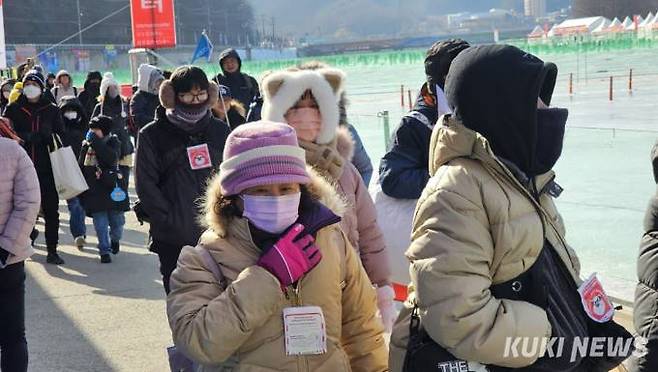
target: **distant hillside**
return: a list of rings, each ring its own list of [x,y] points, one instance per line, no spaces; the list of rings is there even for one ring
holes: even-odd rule
[[[514,9],[522,13],[524,0],[358,0],[249,0],[254,10],[258,27],[262,27],[260,22],[264,22],[270,28],[273,16],[277,30],[284,34],[299,36],[306,34],[316,35],[339,34],[365,36],[373,34],[395,34],[401,29],[413,29],[416,24],[431,23],[432,17],[459,12],[483,12],[493,8]],[[571,0],[548,0],[547,5],[549,12],[569,6]]]
[[[76,1],[13,0],[3,2],[6,42],[11,44],[15,43],[54,44],[76,33],[78,28]],[[196,36],[204,29],[208,29],[211,39],[216,42],[225,35],[229,43],[237,43],[246,39],[247,35],[253,39],[253,13],[250,4],[245,0],[174,0],[179,44],[196,44]],[[130,10],[127,9],[82,34],[83,43],[92,44],[130,44],[132,40],[130,24]],[[81,22],[83,28],[97,21],[128,4],[129,0],[80,0]],[[79,42],[78,36],[67,42],[74,44]]]

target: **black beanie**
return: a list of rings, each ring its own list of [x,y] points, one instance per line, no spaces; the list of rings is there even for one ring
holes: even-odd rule
[[[89,126],[90,129],[100,129],[104,136],[108,136],[110,134],[113,123],[111,118],[104,115],[100,115],[95,117],[90,121]]]
[[[24,83],[28,81],[32,81],[35,82],[40,86],[41,90],[45,90],[44,89],[45,84],[42,76],[37,70],[31,70],[27,72],[22,80],[23,84]]]
[[[434,86],[439,85],[443,90],[445,85],[445,79],[448,73],[451,64],[455,57],[462,51],[469,47],[469,43],[461,39],[452,39],[448,40],[435,42],[427,51],[425,61],[425,71],[428,84],[428,89],[434,94],[436,94]]]

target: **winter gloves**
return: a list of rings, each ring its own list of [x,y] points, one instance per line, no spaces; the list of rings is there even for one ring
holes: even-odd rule
[[[297,240],[297,238],[304,229],[304,225],[296,224],[276,243],[262,255],[257,264],[264,268],[272,274],[281,282],[282,289],[296,282],[305,274],[312,270],[321,260],[322,256],[319,250],[315,244],[312,236],[307,234]]]
[[[397,311],[394,304],[395,294],[394,290],[391,285],[377,288],[377,304],[379,311],[379,315],[384,325],[385,333],[391,333],[392,331],[393,325],[397,317]]]

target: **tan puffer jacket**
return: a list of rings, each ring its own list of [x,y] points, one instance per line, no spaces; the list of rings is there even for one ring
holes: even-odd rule
[[[376,295],[351,246],[338,226],[332,225],[319,231],[316,241],[323,255],[321,263],[300,280],[298,298],[283,296],[278,279],[256,264],[261,252],[253,243],[246,218],[227,221],[214,214],[210,220],[211,228],[203,234],[200,243],[207,248],[218,263],[229,284],[222,289],[197,253],[189,247],[183,249],[178,262],[178,267],[171,276],[171,292],[167,300],[168,316],[176,345],[196,360],[208,366],[207,371],[324,371],[329,372],[352,371],[387,371],[387,355],[381,326],[376,316]],[[282,314],[284,308],[298,305],[321,306],[325,315],[328,353],[318,356],[290,357],[285,354]],[[324,204],[340,215],[344,206],[332,187],[317,174],[313,174],[310,190]],[[216,181],[211,188],[210,195],[219,195]],[[213,203],[212,196],[208,202]]]
[[[510,358],[505,356],[504,349],[507,337],[550,337],[552,330],[545,311],[541,308],[527,302],[493,298],[489,289],[493,285],[513,279],[530,268],[542,249],[545,236],[565,263],[577,284],[581,282],[579,278],[579,263],[575,254],[564,240],[564,225],[551,197],[543,192],[539,201],[549,218],[538,213],[531,195],[493,154],[486,139],[448,116],[444,116],[433,132],[430,147],[430,180],[420,199],[415,213],[412,232],[412,243],[406,254],[411,263],[412,292],[393,332],[390,359],[391,371],[401,371],[408,334],[408,325],[403,322],[410,312],[411,300],[418,303],[423,326],[431,337],[458,358],[482,363],[515,368],[527,366],[535,362],[538,356]],[[536,178],[536,190],[542,190],[554,177],[553,171]]]

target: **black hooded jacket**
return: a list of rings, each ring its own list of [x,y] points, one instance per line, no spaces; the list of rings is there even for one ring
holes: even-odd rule
[[[8,99],[5,98],[1,93],[2,89],[6,86],[9,85],[13,86],[16,82],[17,81],[13,79],[9,79],[4,81],[0,84],[0,114],[2,114],[9,103]]]
[[[234,98],[242,103],[246,107],[250,107],[250,104],[259,93],[259,87],[256,79],[249,75],[241,72],[242,61],[239,55],[235,49],[226,49],[220,54],[219,63],[223,74],[218,74],[215,79],[216,83],[229,87]],[[233,73],[226,72],[222,64],[225,59],[231,57],[238,59],[239,69]]]
[[[154,241],[164,242],[169,246],[176,246],[180,249],[184,245],[195,245],[202,232],[202,228],[197,222],[197,200],[204,194],[208,180],[221,163],[226,140],[230,131],[227,125],[211,115],[207,115],[202,121],[196,124],[199,128],[199,133],[193,134],[187,132],[167,120],[164,107],[160,106],[156,111],[156,120],[140,130],[135,165],[136,189],[142,208],[150,220],[150,232]],[[199,170],[191,170],[186,148],[204,143],[208,145],[213,167]],[[152,248],[158,247],[155,243]]]
[[[77,159],[78,158],[88,127],[89,121],[83,108],[79,100],[74,97],[64,97],[61,101],[59,107],[61,120],[63,124],[63,133],[62,140],[65,145],[71,146],[71,147]],[[67,119],[63,114],[68,111],[74,111],[78,113],[78,118],[74,120]]]
[[[557,74],[557,67],[553,64],[544,62],[536,57],[517,48],[504,45],[486,45],[466,49],[455,60],[449,71],[446,86],[446,97],[456,116],[463,122],[465,126],[478,132],[487,138],[495,154],[499,157],[509,160],[530,176],[535,176],[539,167],[536,156],[537,132],[537,100],[539,96],[546,105],[550,104]],[[492,59],[496,59],[496,63],[491,63]]]
[[[100,94],[100,82],[103,79],[99,71],[93,71],[88,73],[87,78],[84,84],[84,90],[80,93],[78,97],[85,111],[87,117],[91,117],[91,116],[96,105],[98,103],[97,98]],[[95,86],[90,83],[91,80],[98,80],[99,83]]]
[[[647,352],[644,356],[632,356],[629,371],[635,372],[644,372],[655,371],[658,364],[658,191],[650,200],[644,219],[644,234],[641,240],[639,254],[637,261],[637,270],[638,282],[635,293],[634,320],[634,326],[639,336],[647,339],[646,348]],[[652,159],[654,178],[658,184],[658,142],[652,152]]]
[[[62,130],[62,125],[60,117],[59,110],[44,94],[37,103],[31,103],[22,95],[14,102],[8,105],[5,111],[4,116],[10,119],[18,136],[23,140],[23,146],[31,158],[38,173],[48,175],[52,178],[52,169],[50,161],[49,152],[53,139],[52,134],[58,134],[61,138]]]

